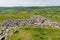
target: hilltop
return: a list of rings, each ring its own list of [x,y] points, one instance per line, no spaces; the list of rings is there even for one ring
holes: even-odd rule
[[[21,37],[21,40],[24,40],[24,39],[26,40],[25,38],[27,38],[27,37],[25,37],[25,36],[30,36],[28,37],[28,40],[30,40],[31,39],[34,40],[35,39],[35,37],[39,37],[36,40],[38,40],[39,39],[40,40],[41,39],[42,40],[42,39],[50,40],[51,39],[54,40],[55,38],[59,40],[59,38],[60,37],[58,33],[60,33],[59,29],[60,29],[60,6],[57,6],[55,7],[55,6],[54,7],[0,7],[0,39],[3,40],[7,39],[7,40],[10,40],[13,39],[13,40],[20,40],[20,37]],[[26,35],[24,36],[24,32],[26,32]],[[51,36],[50,35],[49,33],[51,32],[52,33]],[[14,37],[17,37],[16,39],[14,39]],[[27,33],[27,31],[30,31]],[[38,33],[38,34],[35,34],[35,33]],[[18,35],[20,35],[19,37]],[[51,38],[51,36],[53,37]],[[48,39],[46,39],[47,37]],[[21,33],[20,33],[21,30]],[[57,31],[57,34],[56,34]],[[57,38],[56,35],[57,35]],[[29,37],[32,37],[32,38]],[[28,30],[26,31],[26,30]],[[45,33],[45,32],[47,32]],[[27,35],[27,34],[29,34]],[[55,33],[55,34],[54,34]],[[21,34],[21,35],[20,34]],[[33,34],[34,34],[34,35]],[[39,35],[40,34],[40,35]],[[48,35],[49,34],[49,35]],[[55,35],[56,34],[56,35]],[[13,35],[13,36],[12,35]],[[23,36],[22,35],[23,35]],[[39,36],[38,36],[39,35]],[[46,35],[46,36],[45,35]],[[48,36],[47,36],[48,35]],[[53,36],[52,35],[53,35]],[[11,36],[12,36],[12,37]],[[17,36],[18,36],[18,37]],[[55,36],[55,37],[54,36]],[[59,36],[59,37],[58,36]],[[32,39],[33,38],[33,39]]]
[[[12,33],[15,32],[16,29],[14,28],[19,28],[17,29],[22,28],[29,27],[27,28],[31,27],[44,28],[48,28],[46,27],[50,28],[48,27],[59,28],[60,27],[60,23],[56,22],[54,22],[43,17],[38,15],[31,15],[30,18],[26,19],[9,19],[4,21],[0,27],[1,28],[3,29],[1,30],[0,31],[0,39],[2,39],[6,37],[7,35]],[[14,30],[12,30],[13,27]],[[2,32],[1,33],[1,31],[2,31]]]

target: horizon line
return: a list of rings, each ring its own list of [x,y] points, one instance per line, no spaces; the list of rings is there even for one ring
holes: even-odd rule
[[[51,7],[49,6],[0,6],[1,7]]]

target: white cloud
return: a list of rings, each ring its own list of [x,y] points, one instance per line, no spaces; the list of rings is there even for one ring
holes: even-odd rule
[[[54,6],[59,5],[60,7],[60,0],[0,0],[0,6],[51,6],[54,5],[52,6],[56,5]]]

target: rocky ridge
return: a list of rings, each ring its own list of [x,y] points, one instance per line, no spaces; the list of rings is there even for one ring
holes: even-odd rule
[[[49,26],[56,27],[60,27],[60,23],[56,22],[54,22],[45,18],[41,17],[43,16],[36,15],[31,16],[29,19],[10,19],[3,22],[1,26],[4,27],[8,27],[6,28],[11,27],[16,27],[29,26]]]
[[[45,27],[49,26],[54,27],[60,27],[60,23],[56,22],[54,22],[45,18],[42,17],[42,16],[36,15],[31,16],[29,19],[9,19],[5,21],[1,24],[1,27],[4,29],[0,30],[0,40],[4,40],[6,35],[9,35],[7,34],[12,32],[13,31],[8,28],[13,27],[17,27],[18,28],[26,26],[31,26],[29,27],[34,26],[40,26],[38,27],[42,26],[43,27],[44,26]]]

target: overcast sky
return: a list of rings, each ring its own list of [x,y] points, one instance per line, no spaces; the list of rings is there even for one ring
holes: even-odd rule
[[[0,6],[9,6],[7,7],[12,6],[60,6],[60,0],[0,0]]]

